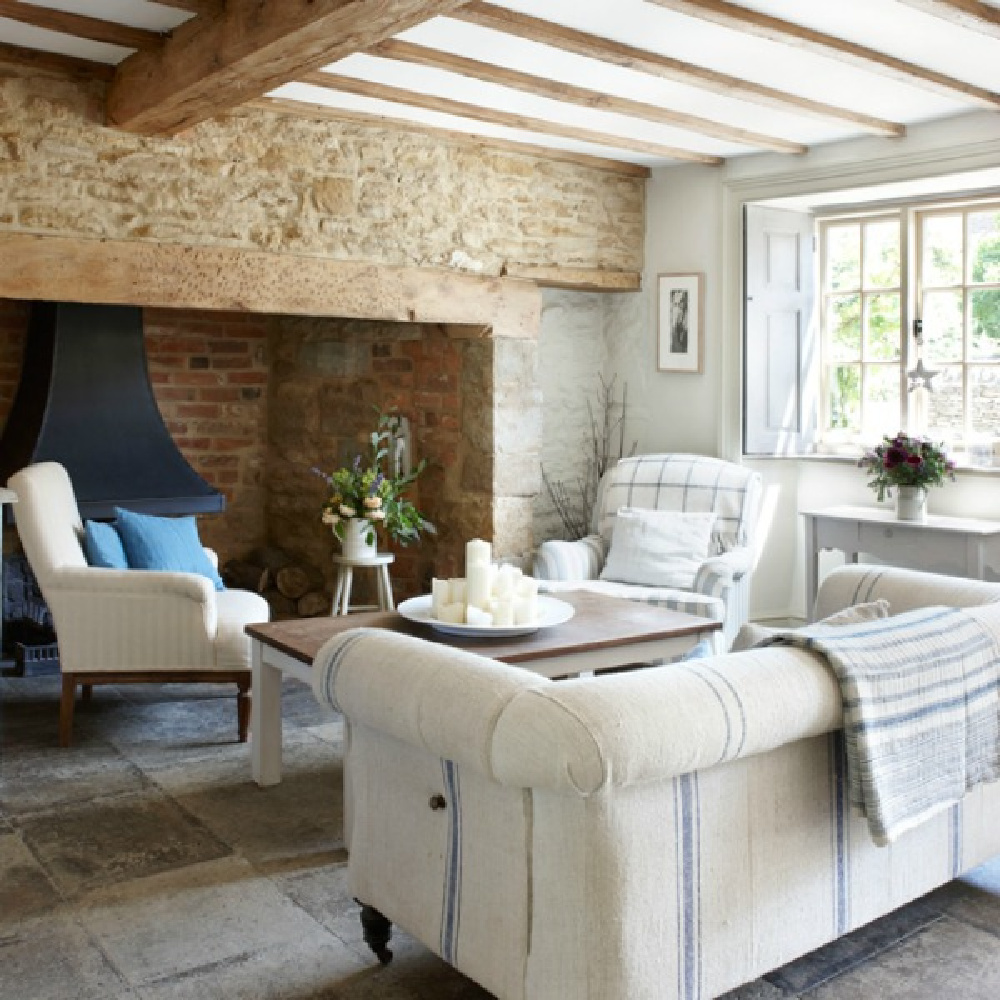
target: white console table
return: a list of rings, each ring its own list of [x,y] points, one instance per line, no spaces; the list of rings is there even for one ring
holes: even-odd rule
[[[861,506],[837,506],[801,512],[805,520],[806,582],[806,614],[811,617],[818,586],[818,553],[824,549],[840,549],[855,563],[862,551],[890,564],[931,571],[947,569],[953,574],[978,579],[984,578],[990,544],[1000,539],[1000,522],[929,514],[925,522],[900,521],[893,510]]]

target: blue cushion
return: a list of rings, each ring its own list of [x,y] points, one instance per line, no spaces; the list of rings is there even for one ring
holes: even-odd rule
[[[115,525],[126,554],[129,568],[198,573],[208,578],[218,591],[225,589],[223,582],[202,546],[194,517],[160,517],[136,513],[115,507],[116,521]]]
[[[678,659],[684,661],[710,657],[714,655],[713,647],[711,639],[707,638],[703,638]]]
[[[84,521],[84,552],[89,566],[114,569],[127,569],[128,565],[125,552],[119,535],[112,523],[88,520]]]

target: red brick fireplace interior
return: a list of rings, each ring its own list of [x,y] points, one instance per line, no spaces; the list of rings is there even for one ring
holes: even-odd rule
[[[310,470],[314,465],[329,470],[363,450],[376,419],[376,408],[396,409],[411,420],[413,459],[427,458],[428,464],[413,497],[441,533],[406,549],[397,548],[392,576],[397,599],[426,591],[430,575],[459,573],[463,541],[476,534],[489,535],[493,521],[493,341],[482,327],[146,307],[143,318],[150,376],[165,423],[185,458],[206,481],[226,495],[225,513],[199,517],[202,540],[217,550],[223,563],[267,544],[323,569],[329,583],[334,539],[319,517],[325,486]],[[18,381],[29,310],[29,303],[0,298],[0,425],[6,419]]]

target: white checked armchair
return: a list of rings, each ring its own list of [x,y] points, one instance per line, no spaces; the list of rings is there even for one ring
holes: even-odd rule
[[[25,467],[9,480],[19,499],[15,515],[20,540],[53,617],[58,642],[62,687],[59,728],[60,746],[70,745],[77,684],[87,700],[94,684],[185,682],[235,683],[236,687],[239,741],[247,740],[251,678],[249,637],[244,634],[245,625],[269,620],[268,604],[258,594],[232,589],[217,592],[209,579],[196,573],[89,567],[82,546],[83,525],[70,479],[62,464],[47,462]]]
[[[760,474],[718,458],[677,453],[645,455],[622,459],[601,480],[591,534],[575,542],[553,540],[542,542],[535,556],[533,575],[541,581],[540,590],[551,593],[580,589],[641,601],[723,621],[722,637],[727,649],[748,617],[750,579],[754,562],[753,543],[762,494]],[[609,552],[617,510],[624,507],[666,511],[715,513],[709,558],[700,565],[689,590],[639,585],[599,579]]]

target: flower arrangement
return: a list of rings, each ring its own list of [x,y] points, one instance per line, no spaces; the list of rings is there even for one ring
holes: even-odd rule
[[[924,438],[912,437],[901,431],[895,437],[885,436],[880,444],[864,453],[858,464],[872,475],[868,485],[877,491],[877,498],[880,503],[891,493],[891,488],[907,486],[922,487],[943,485],[946,479],[955,480],[955,463],[947,457],[943,445],[934,443]]]
[[[380,525],[390,538],[404,546],[419,539],[422,532],[436,533],[435,526],[424,517],[405,494],[426,467],[426,458],[407,474],[390,474],[385,467],[391,449],[400,436],[400,419],[396,414],[384,414],[376,407],[378,418],[376,430],[370,434],[370,453],[366,463],[360,455],[356,455],[351,465],[339,468],[329,474],[315,467],[311,470],[326,482],[330,493],[323,503],[321,517],[324,524],[330,525],[339,540],[344,540],[347,521],[360,518],[371,525],[366,540],[369,545],[375,543],[375,528]]]

